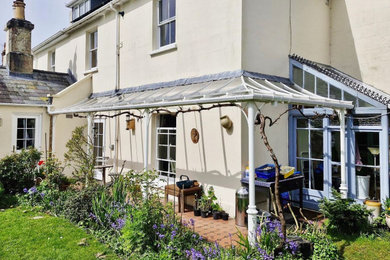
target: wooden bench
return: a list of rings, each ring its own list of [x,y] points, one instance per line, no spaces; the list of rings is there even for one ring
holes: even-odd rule
[[[181,210],[185,211],[185,197],[197,194],[198,198],[201,194],[201,188],[198,186],[193,187],[185,189],[179,189],[176,185],[176,184],[165,185],[165,203],[169,202],[168,201],[168,195],[170,195],[178,197],[179,207],[179,211],[177,212],[182,212]]]

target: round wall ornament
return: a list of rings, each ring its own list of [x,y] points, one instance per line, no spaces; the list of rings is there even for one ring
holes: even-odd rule
[[[196,144],[197,143],[198,143],[200,135],[199,137],[199,133],[197,129],[193,128],[191,131],[191,138],[192,142]]]

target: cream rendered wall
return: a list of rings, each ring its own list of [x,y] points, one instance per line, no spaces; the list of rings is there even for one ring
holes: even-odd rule
[[[308,59],[324,63],[329,63],[329,33],[330,14],[329,7],[326,0],[295,0],[291,1],[291,26],[292,30],[290,30],[290,1],[282,0],[243,0],[242,43],[242,68],[247,70],[286,77],[289,77],[289,68],[288,55],[295,53]],[[292,41],[290,41],[290,33],[292,33],[291,37]]]
[[[390,48],[389,44],[390,38],[390,2],[385,0],[368,1],[358,0],[342,0],[338,1],[332,1],[334,17],[332,24],[334,29],[332,29],[332,60],[331,65],[362,80],[362,81],[389,93],[388,83],[390,80],[389,68],[390,64]]]
[[[16,124],[13,120],[15,116],[40,116],[41,124],[41,128],[39,129],[40,135],[35,138],[40,141],[40,146],[36,147],[39,151],[43,152],[43,159],[45,156],[45,133],[47,137],[47,148],[49,143],[49,117],[46,112],[46,107],[40,107],[4,106],[0,106],[0,116],[2,120],[2,123],[0,127],[1,144],[0,147],[0,158],[5,156],[11,154],[13,150],[13,146],[15,145],[14,141],[16,137]]]
[[[225,210],[234,216],[235,202],[235,190],[240,186],[242,153],[241,148],[241,125],[242,123],[241,110],[235,107],[229,108],[218,108],[208,111],[180,114],[177,119],[176,160],[177,178],[182,174],[188,175],[192,179],[196,179],[206,187],[213,186],[215,189],[216,195]],[[220,125],[220,117],[224,115],[228,115],[233,122],[233,126],[231,130],[227,130]],[[192,128],[196,128],[200,136],[199,142],[195,144],[191,141],[191,137],[190,133]]]

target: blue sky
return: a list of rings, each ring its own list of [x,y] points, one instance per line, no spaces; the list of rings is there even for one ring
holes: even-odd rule
[[[36,26],[32,33],[32,47],[33,47],[57,32],[68,26],[70,22],[69,20],[70,9],[65,7],[65,4],[71,0],[25,0],[26,6],[26,19],[33,23]],[[2,30],[5,28],[6,24],[13,16],[13,11],[12,6],[13,0],[1,0],[0,17],[0,53],[3,49],[3,45],[6,40],[6,33]]]

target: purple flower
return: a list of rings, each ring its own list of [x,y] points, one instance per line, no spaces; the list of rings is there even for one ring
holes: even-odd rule
[[[153,229],[157,229],[157,225],[155,223],[152,227]]]
[[[176,235],[177,234],[175,230],[173,230],[171,234],[171,240],[173,240]]]
[[[45,194],[46,193],[41,192],[43,193],[40,193],[41,198],[44,198]]]
[[[191,218],[189,221],[190,221],[191,226],[194,226],[195,222],[194,219]]]
[[[91,212],[89,215],[90,218],[95,219],[96,219],[96,216]]]
[[[161,234],[160,234],[157,236],[161,239],[165,237],[165,235]]]
[[[288,243],[288,247],[290,248],[292,254],[295,255],[297,253],[298,249],[298,243],[297,243],[293,241],[289,241]]]
[[[23,190],[24,193],[27,193],[28,191],[27,187],[26,189],[25,187]]]
[[[162,224],[160,226],[162,229],[166,227],[164,226],[166,225]]]
[[[50,201],[49,204],[50,206],[54,206],[54,202],[52,201]]]
[[[38,192],[37,188],[34,186],[32,187],[27,191],[31,194],[33,194]]]
[[[119,230],[123,228],[125,224],[125,219],[119,218],[116,220],[116,229]]]
[[[195,234],[193,234],[192,237],[195,238],[198,236]]]
[[[204,239],[203,238],[202,236],[199,236],[199,239],[200,241]]]
[[[170,224],[170,228],[173,228],[174,226],[174,224]]]

